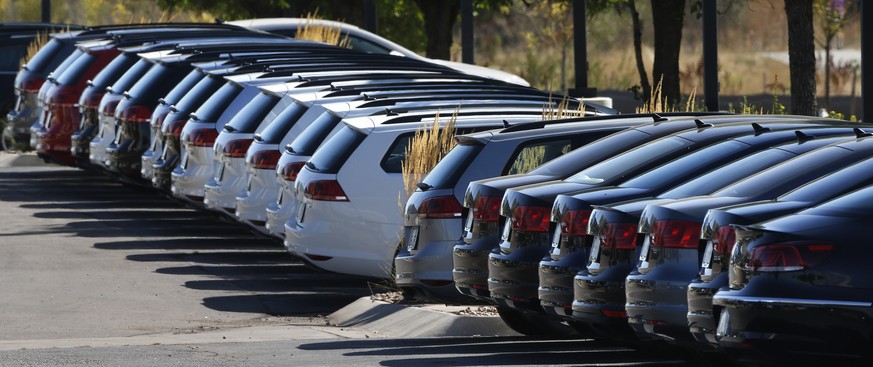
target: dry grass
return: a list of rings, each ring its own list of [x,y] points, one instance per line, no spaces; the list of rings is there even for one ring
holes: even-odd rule
[[[584,103],[581,103],[574,109],[569,108],[571,98],[565,95],[559,103],[557,104],[550,102],[543,105],[543,110],[541,116],[541,120],[545,121],[581,117],[585,117],[585,108]],[[551,102],[551,95],[550,100]]]
[[[402,164],[402,172],[405,192],[400,194],[401,208],[405,207],[405,201],[415,190],[417,185],[422,179],[456,144],[454,139],[457,116],[459,109],[457,109],[445,123],[441,123],[439,112],[436,116],[433,123],[424,125],[416,131],[406,148],[404,160]]]
[[[26,54],[25,55],[20,62],[20,66],[22,67],[33,58],[33,57],[48,41],[48,32],[38,32],[35,37],[33,41],[28,45]]]
[[[342,28],[335,28],[318,24],[317,12],[307,14],[306,19],[302,26],[298,26],[295,39],[306,40],[320,42],[345,48],[350,47],[350,40],[348,35],[342,36]]]

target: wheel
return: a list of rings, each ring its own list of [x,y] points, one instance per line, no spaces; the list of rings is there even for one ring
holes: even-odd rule
[[[504,306],[498,306],[497,310],[500,317],[511,329],[519,333],[527,336],[538,337],[565,338],[578,338],[583,336],[571,326],[556,319],[543,314],[528,313]]]
[[[10,150],[14,148],[16,143],[14,137],[3,126],[2,134],[2,138],[0,138],[0,150]]]

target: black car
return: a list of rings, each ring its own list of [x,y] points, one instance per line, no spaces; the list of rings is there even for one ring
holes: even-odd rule
[[[572,280],[572,315],[575,320],[586,324],[595,332],[605,336],[629,339],[636,339],[635,334],[629,327],[625,307],[625,279],[637,262],[642,241],[637,231],[640,213],[649,204],[663,203],[687,197],[710,194],[728,185],[789,159],[829,144],[845,140],[846,136],[812,139],[806,134],[797,141],[768,149],[725,165],[673,188],[653,198],[645,198],[595,207],[588,220],[587,236],[563,236],[561,241],[553,246],[549,259],[541,261],[541,284],[540,297],[544,305],[554,303],[560,304],[564,298],[563,293],[558,290],[550,291],[547,287],[555,289],[553,277],[544,274],[560,274],[564,267],[570,268],[579,263],[578,254],[588,255],[587,259],[581,259],[584,264]],[[555,220],[563,217],[563,213],[556,213]],[[564,308],[557,308],[554,313],[562,313]]]
[[[866,229],[873,219],[873,187],[868,186],[800,212],[753,225],[736,227],[736,243],[731,253],[727,270],[729,286],[718,291],[712,300],[718,316],[717,339],[721,348],[770,356],[785,356],[787,352],[795,352],[805,362],[811,354],[836,355],[862,355],[867,361],[855,361],[861,365],[869,361],[869,347],[873,333],[873,292],[873,279],[869,275],[869,264],[872,254]]]
[[[658,205],[648,205],[641,214],[638,232],[644,235],[636,268],[626,278],[625,288],[627,301],[625,306],[630,326],[643,338],[670,339],[674,341],[693,341],[687,325],[687,289],[689,281],[696,276],[700,260],[699,252],[703,245],[700,239],[700,229],[706,211],[711,208],[765,199],[771,199],[805,183],[868,157],[873,150],[873,139],[863,138],[822,148],[806,155],[814,157],[805,159],[796,158],[726,187],[709,196],[688,198]]]
[[[734,225],[749,225],[793,213],[831,199],[861,187],[873,184],[873,159],[867,159],[820,178],[778,197],[774,200],[769,200],[734,206],[712,209],[705,216],[701,230],[701,240],[706,241],[698,275],[688,286],[688,323],[690,331],[696,340],[715,345],[716,318],[712,315],[712,297],[719,288],[728,286],[727,272],[728,262],[735,238]]]

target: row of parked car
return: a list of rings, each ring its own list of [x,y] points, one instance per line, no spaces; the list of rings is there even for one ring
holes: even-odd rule
[[[518,77],[496,71],[423,58],[377,36],[337,22],[318,22],[321,27],[338,27],[353,40],[351,49],[291,39],[301,20],[271,19],[222,24],[177,24],[106,26],[56,34],[16,76],[17,103],[9,117],[12,127],[27,125],[32,145],[48,161],[105,171],[124,181],[153,186],[192,206],[223,213],[262,233],[283,239],[287,250],[311,266],[333,272],[393,279],[409,301],[462,303],[475,300],[494,304],[503,320],[521,334],[551,336],[584,335],[634,342],[663,341],[691,348],[720,348],[742,357],[779,351],[862,355],[871,341],[873,301],[863,273],[869,250],[861,245],[873,192],[873,139],[868,125],[815,117],[694,112],[620,115],[610,108],[533,89]],[[412,139],[423,127],[447,124],[451,114],[457,144],[405,198],[402,169]],[[551,120],[546,112],[559,107],[579,116]]]

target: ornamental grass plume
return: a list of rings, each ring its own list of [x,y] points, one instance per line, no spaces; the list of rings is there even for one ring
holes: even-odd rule
[[[299,25],[295,37],[296,39],[314,41],[333,45],[344,48],[350,48],[350,40],[348,35],[343,36],[341,28],[337,28],[318,23],[317,10],[313,13],[308,13],[303,24]]]
[[[442,123],[440,119],[441,114],[437,113],[433,122],[421,126],[414,134],[405,150],[405,158],[401,166],[404,187],[404,191],[399,198],[401,210],[405,207],[405,201],[415,190],[417,185],[424,177],[456,144],[455,137],[456,133],[455,128],[460,107],[454,111],[448,120]]]

